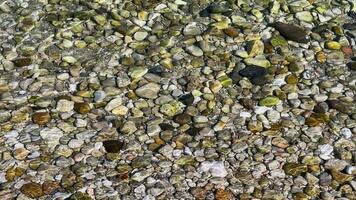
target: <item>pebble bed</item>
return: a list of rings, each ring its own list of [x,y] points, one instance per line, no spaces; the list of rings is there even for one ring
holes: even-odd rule
[[[355,102],[356,80],[356,4],[354,0],[78,0],[0,0],[0,200],[140,200],[247,200],[251,199],[276,200],[294,199],[299,200],[356,200],[356,106]]]

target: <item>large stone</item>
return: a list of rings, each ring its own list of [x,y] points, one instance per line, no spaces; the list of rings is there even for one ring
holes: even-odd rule
[[[32,182],[30,183],[24,184],[20,189],[23,194],[30,198],[38,198],[42,196],[43,196],[43,192],[41,184]]]
[[[160,90],[160,86],[158,84],[154,83],[149,83],[147,84],[142,86],[135,90],[136,95],[143,98],[153,99],[157,98],[159,90]]]
[[[59,139],[63,136],[63,132],[58,128],[56,127],[52,127],[54,128],[45,128],[40,131],[40,135],[43,140],[45,140],[48,146],[51,150],[55,150],[54,149],[59,143]]]
[[[250,78],[261,77],[266,75],[267,73],[267,69],[263,67],[255,66],[248,66],[243,69],[239,71],[239,74],[244,77]]]
[[[288,24],[280,22],[276,22],[275,24],[275,28],[279,31],[282,36],[289,40],[300,43],[308,43],[309,41],[306,31],[299,27],[291,24]]]
[[[105,110],[109,112],[115,108],[121,105],[122,103],[122,99],[121,97],[117,97],[113,99],[105,106]]]

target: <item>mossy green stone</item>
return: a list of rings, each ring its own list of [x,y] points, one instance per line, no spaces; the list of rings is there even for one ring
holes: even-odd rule
[[[230,78],[226,75],[219,77],[218,79],[224,88],[225,87],[232,85],[232,79]]]
[[[271,40],[271,44],[273,47],[282,46],[287,46],[288,44],[288,42],[281,36],[275,36],[277,37],[273,37]]]
[[[280,100],[278,97],[274,96],[271,96],[267,97],[259,101],[259,105],[261,106],[265,106],[270,107],[274,106],[278,104]]]

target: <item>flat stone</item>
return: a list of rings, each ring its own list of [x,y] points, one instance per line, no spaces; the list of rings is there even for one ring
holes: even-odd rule
[[[247,65],[251,65],[267,68],[271,66],[271,63],[262,55],[258,56],[254,57],[256,58],[248,58],[244,59],[244,61]]]
[[[306,31],[299,27],[291,24],[281,23],[283,22],[277,22],[276,24],[275,22],[275,27],[280,33],[280,34],[288,40],[289,40],[300,43],[308,43],[309,41]]]
[[[122,99],[121,97],[117,97],[113,99],[105,106],[105,110],[109,112],[113,110],[115,108],[121,105],[122,103]]]
[[[160,89],[160,86],[158,84],[154,83],[149,83],[147,84],[142,86],[135,90],[136,95],[143,98],[154,99],[158,97],[158,93]]]
[[[198,47],[193,45],[192,46],[188,46],[186,49],[189,53],[197,57],[203,56],[204,52]]]
[[[35,124],[42,125],[47,124],[51,119],[51,117],[49,113],[47,112],[37,112],[39,113],[34,113],[32,116],[32,120]]]

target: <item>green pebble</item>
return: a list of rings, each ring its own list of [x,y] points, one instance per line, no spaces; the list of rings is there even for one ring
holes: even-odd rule
[[[261,106],[265,106],[270,107],[274,106],[278,104],[280,100],[278,97],[272,96],[268,96],[270,97],[267,97],[259,101],[259,105]]]

